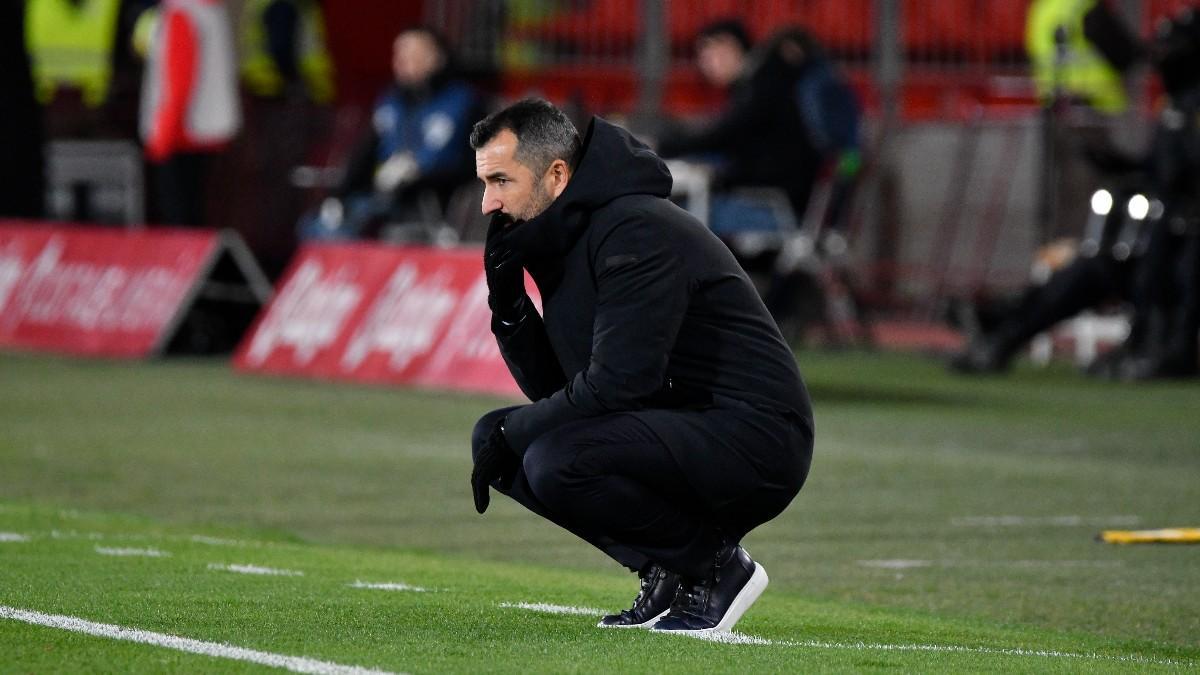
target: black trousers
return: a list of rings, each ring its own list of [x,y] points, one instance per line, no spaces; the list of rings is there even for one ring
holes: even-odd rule
[[[782,512],[803,485],[811,459],[812,435],[800,421],[779,415],[741,410],[679,411],[654,410],[618,413],[564,425],[536,439],[528,448],[511,483],[492,487],[585,540],[634,572],[653,562],[688,577],[701,577],[710,570],[715,553],[724,545],[737,543],[747,532]],[[499,420],[517,407],[492,411],[481,418],[473,431],[473,452],[477,452]],[[673,421],[670,445],[646,424],[646,416],[653,416],[659,429],[665,420]]]
[[[200,227],[206,224],[205,212],[206,184],[211,157],[209,153],[191,152],[180,152],[174,154],[162,163],[154,167],[154,175],[159,214],[157,221],[162,224],[172,226]]]
[[[1079,257],[1053,274],[1045,284],[1028,290],[1017,307],[1001,320],[991,337],[1000,355],[1007,360],[1022,349],[1033,337],[1058,323],[1083,311],[1100,305],[1108,299],[1129,296],[1133,264],[1128,261],[1118,262],[1107,256]]]

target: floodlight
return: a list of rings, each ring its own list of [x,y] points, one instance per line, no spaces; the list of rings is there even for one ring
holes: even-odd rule
[[[1135,194],[1128,200],[1127,207],[1128,215],[1135,220],[1144,220],[1150,211],[1150,203],[1146,196],[1141,194]]]
[[[1111,193],[1104,189],[1099,189],[1092,194],[1091,199],[1091,208],[1094,213],[1098,215],[1104,216],[1108,215],[1111,210],[1113,203],[1113,197]]]

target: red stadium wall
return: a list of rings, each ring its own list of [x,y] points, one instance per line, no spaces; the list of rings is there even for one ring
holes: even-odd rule
[[[406,0],[402,2],[381,2],[370,0],[338,0],[324,2],[327,27],[327,40],[336,66],[339,100],[351,103],[367,103],[372,101],[391,74],[391,45],[396,34],[403,28],[420,24],[424,15],[424,2],[420,0]]]

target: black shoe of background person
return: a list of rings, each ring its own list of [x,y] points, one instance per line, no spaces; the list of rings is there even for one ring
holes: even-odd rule
[[[639,573],[640,590],[631,608],[617,614],[605,616],[597,626],[601,627],[626,628],[638,627],[649,628],[668,611],[680,587],[681,577],[652,562],[643,573]]]
[[[667,615],[654,624],[653,630],[686,633],[709,633],[728,632],[761,594],[769,582],[765,569],[754,561],[740,546],[728,546],[718,552],[711,572],[705,578],[684,580]]]
[[[1087,376],[1105,380],[1118,381],[1125,379],[1124,375],[1138,359],[1132,349],[1126,344],[1122,344],[1100,354],[1084,368],[1083,372]]]
[[[999,374],[1007,372],[1010,366],[1010,360],[1001,356],[998,349],[984,342],[972,342],[962,351],[951,358],[948,364],[948,369],[953,372],[963,374]]]
[[[1122,379],[1133,381],[1144,381],[1160,379],[1179,379],[1195,377],[1200,370],[1194,357],[1188,358],[1173,358],[1169,356],[1154,355],[1132,360],[1126,366],[1121,373]]]

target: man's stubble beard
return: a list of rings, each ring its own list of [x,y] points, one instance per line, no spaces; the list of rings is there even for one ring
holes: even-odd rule
[[[526,209],[520,214],[515,214],[514,218],[517,223],[525,222],[534,218],[541,214],[553,203],[554,199],[546,189],[543,184],[539,181],[532,192],[530,202]]]

